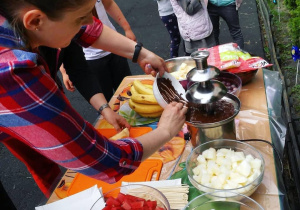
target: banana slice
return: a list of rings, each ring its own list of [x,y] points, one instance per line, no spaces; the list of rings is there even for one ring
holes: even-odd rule
[[[115,140],[123,138],[125,138],[129,137],[129,132],[128,128],[124,128],[122,131],[113,136],[108,139],[113,140]]]

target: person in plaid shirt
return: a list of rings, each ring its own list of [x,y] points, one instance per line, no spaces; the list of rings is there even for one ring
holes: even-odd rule
[[[74,110],[62,92],[51,77],[48,66],[38,53],[37,48],[41,46],[47,46],[53,48],[64,48],[73,40],[85,47],[90,46],[103,49],[127,58],[132,58],[136,43],[103,25],[100,21],[92,17],[92,10],[97,0],[0,0],[0,127],[0,139],[14,155],[24,162],[39,186],[46,196],[50,195],[49,189],[59,173],[58,164],[64,167],[97,179],[112,183],[117,181],[124,175],[132,173],[139,165],[143,161],[178,133],[185,121],[185,115],[187,108],[180,103],[173,102],[166,107],[162,115],[157,129],[135,139],[127,138],[111,142],[99,133]],[[158,71],[161,76],[166,69],[163,59],[142,47],[137,61],[147,74],[154,74]]]

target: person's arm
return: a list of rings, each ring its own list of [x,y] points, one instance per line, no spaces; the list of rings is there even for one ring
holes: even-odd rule
[[[63,63],[59,69],[61,73],[63,78],[63,82],[65,86],[66,89],[72,92],[74,92],[75,91],[75,87],[74,87],[72,82],[69,78],[68,74],[67,74],[65,69],[63,65]]]
[[[62,49],[60,55],[60,59],[64,66],[64,68],[69,77],[69,78],[80,93],[88,102],[95,94],[102,93],[102,89],[96,76],[92,71],[89,71],[89,67],[85,59],[84,54],[82,47],[77,44],[77,43],[72,41],[68,47]]]
[[[9,96],[9,100],[4,100],[2,108],[0,108],[2,112],[0,120],[1,125],[0,130],[14,138],[18,139],[49,159],[62,166],[89,176],[111,183],[117,181],[124,175],[132,173],[139,165],[141,161],[145,159],[179,132],[185,120],[186,109],[182,109],[182,104],[175,102],[167,106],[160,119],[158,128],[138,138],[140,142],[135,139],[129,138],[122,139],[115,141],[110,141],[99,133],[92,125],[84,120],[75,110],[46,71],[41,71],[41,65],[33,68],[25,68],[12,74],[0,75],[0,82],[5,94]],[[16,92],[17,88],[24,91]]]
[[[106,11],[114,20],[118,25],[122,27],[125,33],[125,36],[134,41],[136,41],[136,38],[129,24],[119,7],[115,2],[114,0],[102,0],[102,2]]]
[[[127,127],[128,129],[130,128],[130,124],[123,117],[119,115],[115,112],[109,107],[106,107],[101,113],[104,118],[109,123],[115,128],[117,132],[120,132],[123,128]],[[88,100],[91,105],[97,110],[99,110],[102,105],[107,104],[107,101],[102,93],[97,93],[91,97],[90,100]],[[75,86],[74,88],[73,84],[69,78],[68,74],[67,74],[65,69],[62,64],[60,68],[60,72],[62,73],[63,79],[64,84],[67,90],[74,92],[75,90]]]
[[[92,45],[93,47],[105,50],[129,59],[132,59],[134,54],[136,44],[137,43],[133,41],[115,31],[104,25],[103,26],[102,32],[96,41]],[[157,71],[162,76],[165,71],[168,71],[165,63],[163,59],[152,52],[143,47],[142,48],[138,57],[137,62],[146,74],[156,75]]]
[[[66,48],[62,49],[61,55],[63,56],[62,61],[65,68],[60,68],[64,78],[63,79],[65,84],[65,79],[69,78],[71,79],[67,81],[73,81],[75,86],[84,98],[97,110],[104,104],[107,104],[107,101],[102,93],[101,87],[97,78],[93,72],[89,70],[89,67],[85,59],[83,51],[81,46],[74,42],[70,42],[72,43]],[[125,127],[130,128],[129,123],[121,116],[109,108],[103,110],[101,114],[102,114],[105,119],[119,132]]]
[[[80,30],[74,38],[77,43],[84,47],[88,47],[90,46],[111,52],[113,53],[132,60],[134,53],[136,44],[137,43],[133,41],[115,31],[104,25],[101,21],[94,17],[94,22],[91,24],[81,28]],[[158,71],[161,77],[164,72],[168,70],[165,63],[163,59],[150,51],[143,47],[140,52],[138,57],[137,62],[146,74],[151,74],[154,76]]]
[[[109,107],[106,107],[101,113],[102,116],[115,128],[117,132],[120,132],[123,128],[127,127],[128,129],[130,128],[130,124],[126,121],[127,120],[115,112]],[[89,102],[96,110],[99,110],[102,105],[107,104],[104,94],[100,93],[98,93],[91,97],[91,98]]]
[[[121,141],[110,141],[99,133],[92,125],[84,120],[76,111],[56,84],[54,80],[50,78],[48,72],[41,70],[42,66],[38,65],[37,67],[31,68],[25,68],[20,71],[14,71],[14,74],[0,75],[0,80],[3,90],[10,96],[9,100],[3,102],[2,112],[0,120],[0,130],[10,136],[26,144],[44,156],[56,163],[62,166],[107,182],[115,182],[124,175],[132,173],[139,165],[143,154],[142,145],[137,141],[133,139],[125,139]],[[22,91],[17,93],[13,90],[22,88],[25,83],[26,88]],[[13,77],[18,78],[17,82]],[[126,161],[125,165],[121,164]]]
[[[158,128],[149,133],[136,138],[142,143],[144,150],[142,161],[146,159],[150,156],[162,146],[176,135],[182,128],[185,121],[185,115],[188,109],[188,108],[181,103],[173,102],[172,102],[165,107],[161,117],[158,123]]]

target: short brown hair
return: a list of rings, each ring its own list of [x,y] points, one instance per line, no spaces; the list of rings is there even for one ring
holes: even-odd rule
[[[0,0],[0,14],[4,16],[9,22],[13,28],[16,34],[18,34],[24,42],[24,43],[28,44],[27,41],[26,32],[23,24],[21,20],[19,20],[18,15],[19,11],[23,8],[27,6],[31,5],[39,9],[46,14],[50,18],[48,19],[57,20],[61,19],[66,11],[71,11],[76,9],[85,4],[86,2],[91,0]]]

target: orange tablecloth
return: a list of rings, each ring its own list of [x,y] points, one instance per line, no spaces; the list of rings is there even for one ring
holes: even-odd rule
[[[271,142],[271,137],[269,120],[267,104],[262,70],[260,69],[253,81],[243,87],[239,97],[242,105],[240,112],[236,118],[236,133],[237,139],[263,139]],[[275,168],[273,152],[272,148],[264,143],[256,143],[249,143],[258,149],[263,154],[266,166],[263,180],[261,184],[254,194],[251,197],[259,203],[266,209],[271,209],[273,210],[280,209],[280,204],[279,197],[280,193],[277,186],[277,180]],[[181,169],[178,164],[185,161],[192,148],[191,144],[188,143],[179,159],[169,162],[163,166],[163,169],[161,173],[160,179],[166,179],[173,173]],[[123,89],[136,79],[155,79],[151,76],[147,75],[140,75],[134,76],[125,77],[109,103],[112,106]],[[72,172],[67,171],[62,180],[68,182],[72,182]],[[55,193],[53,193],[48,201],[48,203],[55,201],[59,199]],[[101,128],[101,118],[96,120],[95,128]]]

